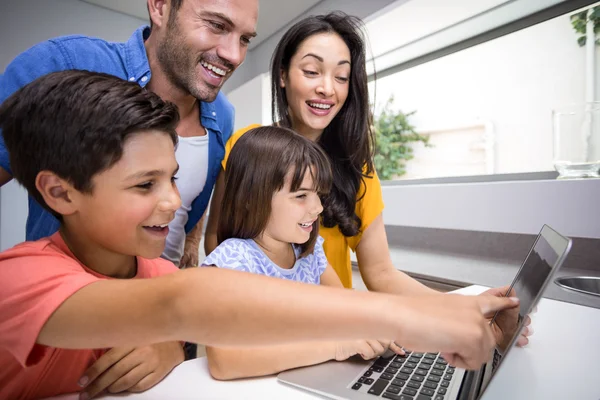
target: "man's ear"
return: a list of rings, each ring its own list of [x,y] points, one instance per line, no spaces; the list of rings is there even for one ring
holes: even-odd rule
[[[73,201],[73,196],[77,190],[67,181],[59,177],[55,173],[48,171],[40,171],[35,180],[36,188],[39,192],[48,206],[59,214],[64,215],[71,215],[77,211],[76,205]]]
[[[169,12],[173,10],[169,6],[168,2],[165,0],[147,0],[147,6],[149,17],[151,21],[153,26],[166,26],[169,16]]]

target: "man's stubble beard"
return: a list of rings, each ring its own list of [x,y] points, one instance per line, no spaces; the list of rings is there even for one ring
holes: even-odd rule
[[[159,44],[157,50],[157,60],[168,81],[179,90],[189,94],[198,99],[205,102],[212,102],[216,97],[220,88],[211,88],[203,91],[200,83],[196,83],[195,71],[199,66],[200,61],[191,59],[193,53],[180,38],[182,37],[179,27],[176,21],[169,20],[167,27],[167,32],[164,38]]]

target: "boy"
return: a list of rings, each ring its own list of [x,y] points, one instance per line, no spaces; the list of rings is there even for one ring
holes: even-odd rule
[[[61,221],[60,231],[48,238],[21,244],[0,255],[0,398],[23,399],[46,397],[85,389],[80,398],[92,397],[105,387],[114,392],[124,389],[123,379],[136,374],[131,390],[152,386],[184,357],[178,339],[216,346],[244,346],[289,343],[301,340],[391,338],[416,351],[442,350],[459,366],[475,368],[488,358],[495,341],[483,314],[517,306],[512,300],[487,296],[468,297],[452,295],[412,298],[321,288],[220,269],[191,269],[177,272],[171,263],[161,259],[169,224],[181,202],[173,180],[178,168],[175,158],[177,108],[137,85],[112,76],[84,71],[62,71],[43,76],[16,92],[0,106],[0,121],[14,176],[42,206]],[[149,361],[141,355],[131,361],[124,346],[140,346],[157,342],[165,361],[159,372],[135,369]],[[450,312],[437,312],[439,304],[455,303]],[[451,325],[442,335],[429,327]],[[104,355],[97,349],[113,348]]]

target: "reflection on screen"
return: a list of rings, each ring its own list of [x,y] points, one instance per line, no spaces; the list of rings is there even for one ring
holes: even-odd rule
[[[521,331],[523,318],[529,313],[533,307],[533,303],[548,276],[557,262],[560,256],[540,234],[534,247],[523,264],[516,277],[511,287],[515,290],[516,294],[520,301],[517,329],[514,334],[511,340],[513,347],[515,338]],[[485,368],[482,385],[481,395],[501,362],[503,356],[495,350],[491,366],[491,368]],[[505,353],[510,351],[510,347],[505,350]]]
[[[513,283],[513,287],[520,301],[519,324],[528,312],[530,312],[535,298],[541,289],[552,268],[558,260],[559,255],[552,248],[541,235],[534,247],[524,263]]]

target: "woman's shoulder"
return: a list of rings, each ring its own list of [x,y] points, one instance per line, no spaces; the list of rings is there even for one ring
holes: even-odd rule
[[[234,132],[230,139],[228,140],[232,147],[238,139],[246,133],[252,129],[262,126],[259,124],[251,124]]]

